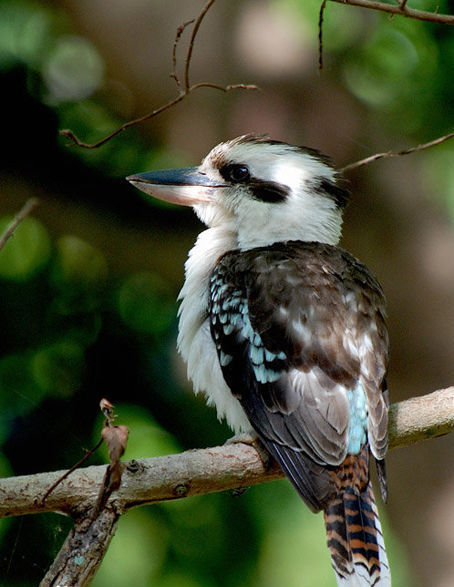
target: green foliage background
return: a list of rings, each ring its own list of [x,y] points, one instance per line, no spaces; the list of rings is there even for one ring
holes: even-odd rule
[[[143,254],[136,241],[133,266],[117,265],[108,240],[116,237],[73,233],[70,228],[75,206],[95,214],[101,229],[111,222],[144,231],[147,222],[164,227],[167,240],[175,229],[188,244],[187,230],[198,227],[188,215],[142,198],[122,182],[125,175],[147,169],[193,162],[184,154],[168,148],[160,138],[147,139],[136,130],[124,133],[97,151],[66,148],[56,129],[69,127],[91,142],[122,123],[102,91],[106,64],[94,44],[78,32],[60,3],[3,0],[0,12],[0,75],[5,101],[3,139],[8,148],[1,161],[2,181],[13,183],[18,194],[45,191],[63,193],[59,211],[64,223],[37,213],[24,221],[0,254],[0,322],[3,334],[0,340],[0,473],[4,476],[67,468],[80,458],[84,448],[95,444],[102,424],[97,405],[103,395],[115,403],[120,422],[131,429],[126,458],[162,455],[222,442],[230,433],[198,399],[189,394],[175,356],[176,316],[175,300],[183,270],[178,266],[173,277],[138,262]],[[239,498],[224,493],[134,510],[124,517],[104,563],[93,584],[98,587],[128,584],[170,587],[322,586],[334,584],[325,542],[322,519],[309,513],[285,481],[251,489]],[[363,14],[353,8],[328,5],[324,30],[324,51],[341,87],[363,108],[373,112],[375,126],[385,136],[407,135],[418,143],[446,133],[454,127],[454,75],[454,38],[450,29],[378,14]],[[58,513],[1,521],[0,584],[24,587],[38,582],[58,550],[71,522]],[[428,153],[421,163],[431,196],[454,221],[453,143]],[[319,1],[277,0],[268,5],[275,12],[290,11],[300,31],[311,30],[314,49]],[[396,586],[416,585],[410,576],[405,551],[382,513]],[[0,214],[0,233],[11,219],[18,199]],[[433,10],[430,1],[414,0],[412,7]],[[160,260],[163,265],[175,263],[170,243],[168,257]],[[453,10],[452,2],[438,3],[440,12]],[[92,462],[106,462],[100,452]],[[170,54],[172,34],[166,51]]]

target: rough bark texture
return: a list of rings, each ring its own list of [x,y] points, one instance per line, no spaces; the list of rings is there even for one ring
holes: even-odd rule
[[[189,451],[179,454],[122,463],[121,486],[111,494],[105,494],[105,480],[106,466],[89,467],[77,470],[67,477],[42,502],[47,491],[65,472],[44,473],[0,480],[0,517],[59,510],[72,516],[75,524],[52,565],[41,583],[43,587],[57,586],[64,587],[88,585],[98,569],[114,535],[119,517],[130,508],[146,504],[220,491],[236,489],[283,477],[283,473],[275,463],[267,467],[254,446],[239,442],[218,447]],[[390,448],[407,445],[448,433],[454,429],[454,387],[391,405],[390,411],[389,434]]]
[[[183,453],[161,457],[125,462],[121,487],[110,498],[107,504],[120,514],[131,508],[142,504],[177,499],[201,494],[234,489],[280,478],[284,475],[276,465],[267,468],[254,447],[241,443],[204,449],[187,451]],[[58,486],[42,504],[42,497],[50,486],[62,475],[63,471],[0,479],[0,517],[4,517],[49,511],[61,511],[74,516],[91,509],[96,502],[103,483],[106,466],[95,466],[77,470]],[[394,404],[390,407],[389,438],[390,448],[405,446],[426,439],[446,434],[454,429],[454,387]]]
[[[81,586],[89,584],[102,561],[116,529],[119,516],[112,508],[105,508],[95,519],[91,519],[89,515],[77,519],[74,527],[70,532],[56,558],[41,582],[39,587],[60,587]]]
[[[389,416],[389,447],[393,448],[407,446],[423,440],[447,434],[454,429],[454,386],[443,390],[436,391],[427,395],[416,397],[391,405]]]

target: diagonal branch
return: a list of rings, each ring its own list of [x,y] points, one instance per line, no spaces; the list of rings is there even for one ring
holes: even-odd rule
[[[414,153],[415,152],[424,150],[440,144],[454,137],[454,131],[443,136],[428,142],[396,152],[390,151],[379,153],[373,155],[358,161],[349,164],[338,170],[341,173],[355,169],[383,158],[392,158]]]
[[[253,90],[258,90],[258,87],[252,84],[233,84],[225,86],[210,82],[202,82],[191,85],[189,79],[190,69],[194,45],[200,26],[207,13],[216,0],[208,0],[196,19],[184,23],[178,27],[173,46],[172,54],[173,70],[170,76],[176,83],[178,94],[174,99],[138,118],[128,121],[106,136],[94,143],[86,143],[79,139],[75,133],[69,129],[64,129],[60,130],[60,134],[71,140],[68,146],[76,145],[88,149],[98,148],[109,141],[116,136],[129,128],[137,125],[157,116],[163,112],[170,109],[185,99],[188,95],[201,88],[210,88],[226,92],[236,89]],[[184,81],[182,87],[177,71],[177,63],[176,52],[181,36],[187,27],[192,24],[194,23],[184,63]]]
[[[6,228],[4,232],[0,236],[0,250],[4,247],[9,238],[11,238],[19,225],[37,206],[39,204],[39,200],[36,198],[29,198],[25,203],[22,208],[17,214]]]
[[[185,91],[188,92],[190,88],[189,77],[189,72],[193,49],[196,37],[201,24],[210,7],[214,4],[215,0],[209,0],[203,8],[196,20],[192,31],[187,54],[185,62],[185,66],[184,83]]]
[[[439,14],[438,12],[428,12],[410,8],[407,5],[407,0],[401,1],[396,5],[386,3],[373,0],[330,0],[333,2],[371,9],[389,13],[388,14],[402,16],[409,18],[441,24],[454,25],[454,15]]]
[[[198,450],[193,450],[178,454],[123,463],[124,467],[122,486],[108,499],[107,506],[120,514],[136,506],[215,492],[235,489],[281,478],[284,474],[276,464],[267,469],[256,450],[251,446],[239,443]],[[61,476],[61,472],[44,473],[0,480],[0,517],[12,516],[58,510],[74,516],[87,509],[92,509],[103,481],[106,466],[93,466],[76,471],[52,492],[43,505],[41,498],[52,483]],[[454,430],[454,386],[434,393],[393,404],[390,409],[389,438],[390,448],[402,447],[423,440],[443,435]]]
[[[104,508],[94,520],[83,516],[75,521],[75,525],[67,537],[60,551],[41,582],[40,587],[64,586],[69,587],[81,587],[90,583],[103,559],[117,528],[119,514],[111,508]]]

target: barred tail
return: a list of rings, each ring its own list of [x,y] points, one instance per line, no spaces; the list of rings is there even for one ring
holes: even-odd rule
[[[391,586],[391,576],[373,492],[370,481],[360,494],[351,487],[345,487],[337,494],[324,511],[325,523],[332,564],[336,574],[338,586],[347,587],[387,587]]]

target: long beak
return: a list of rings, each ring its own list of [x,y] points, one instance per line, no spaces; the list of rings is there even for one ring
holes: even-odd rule
[[[189,167],[187,168],[175,169],[147,172],[129,176],[126,179],[136,187],[158,199],[166,201],[175,204],[186,206],[191,206],[202,203],[208,203],[213,201],[214,192],[216,188],[227,187],[221,182],[216,182],[209,179],[206,174],[200,172],[198,167]]]

